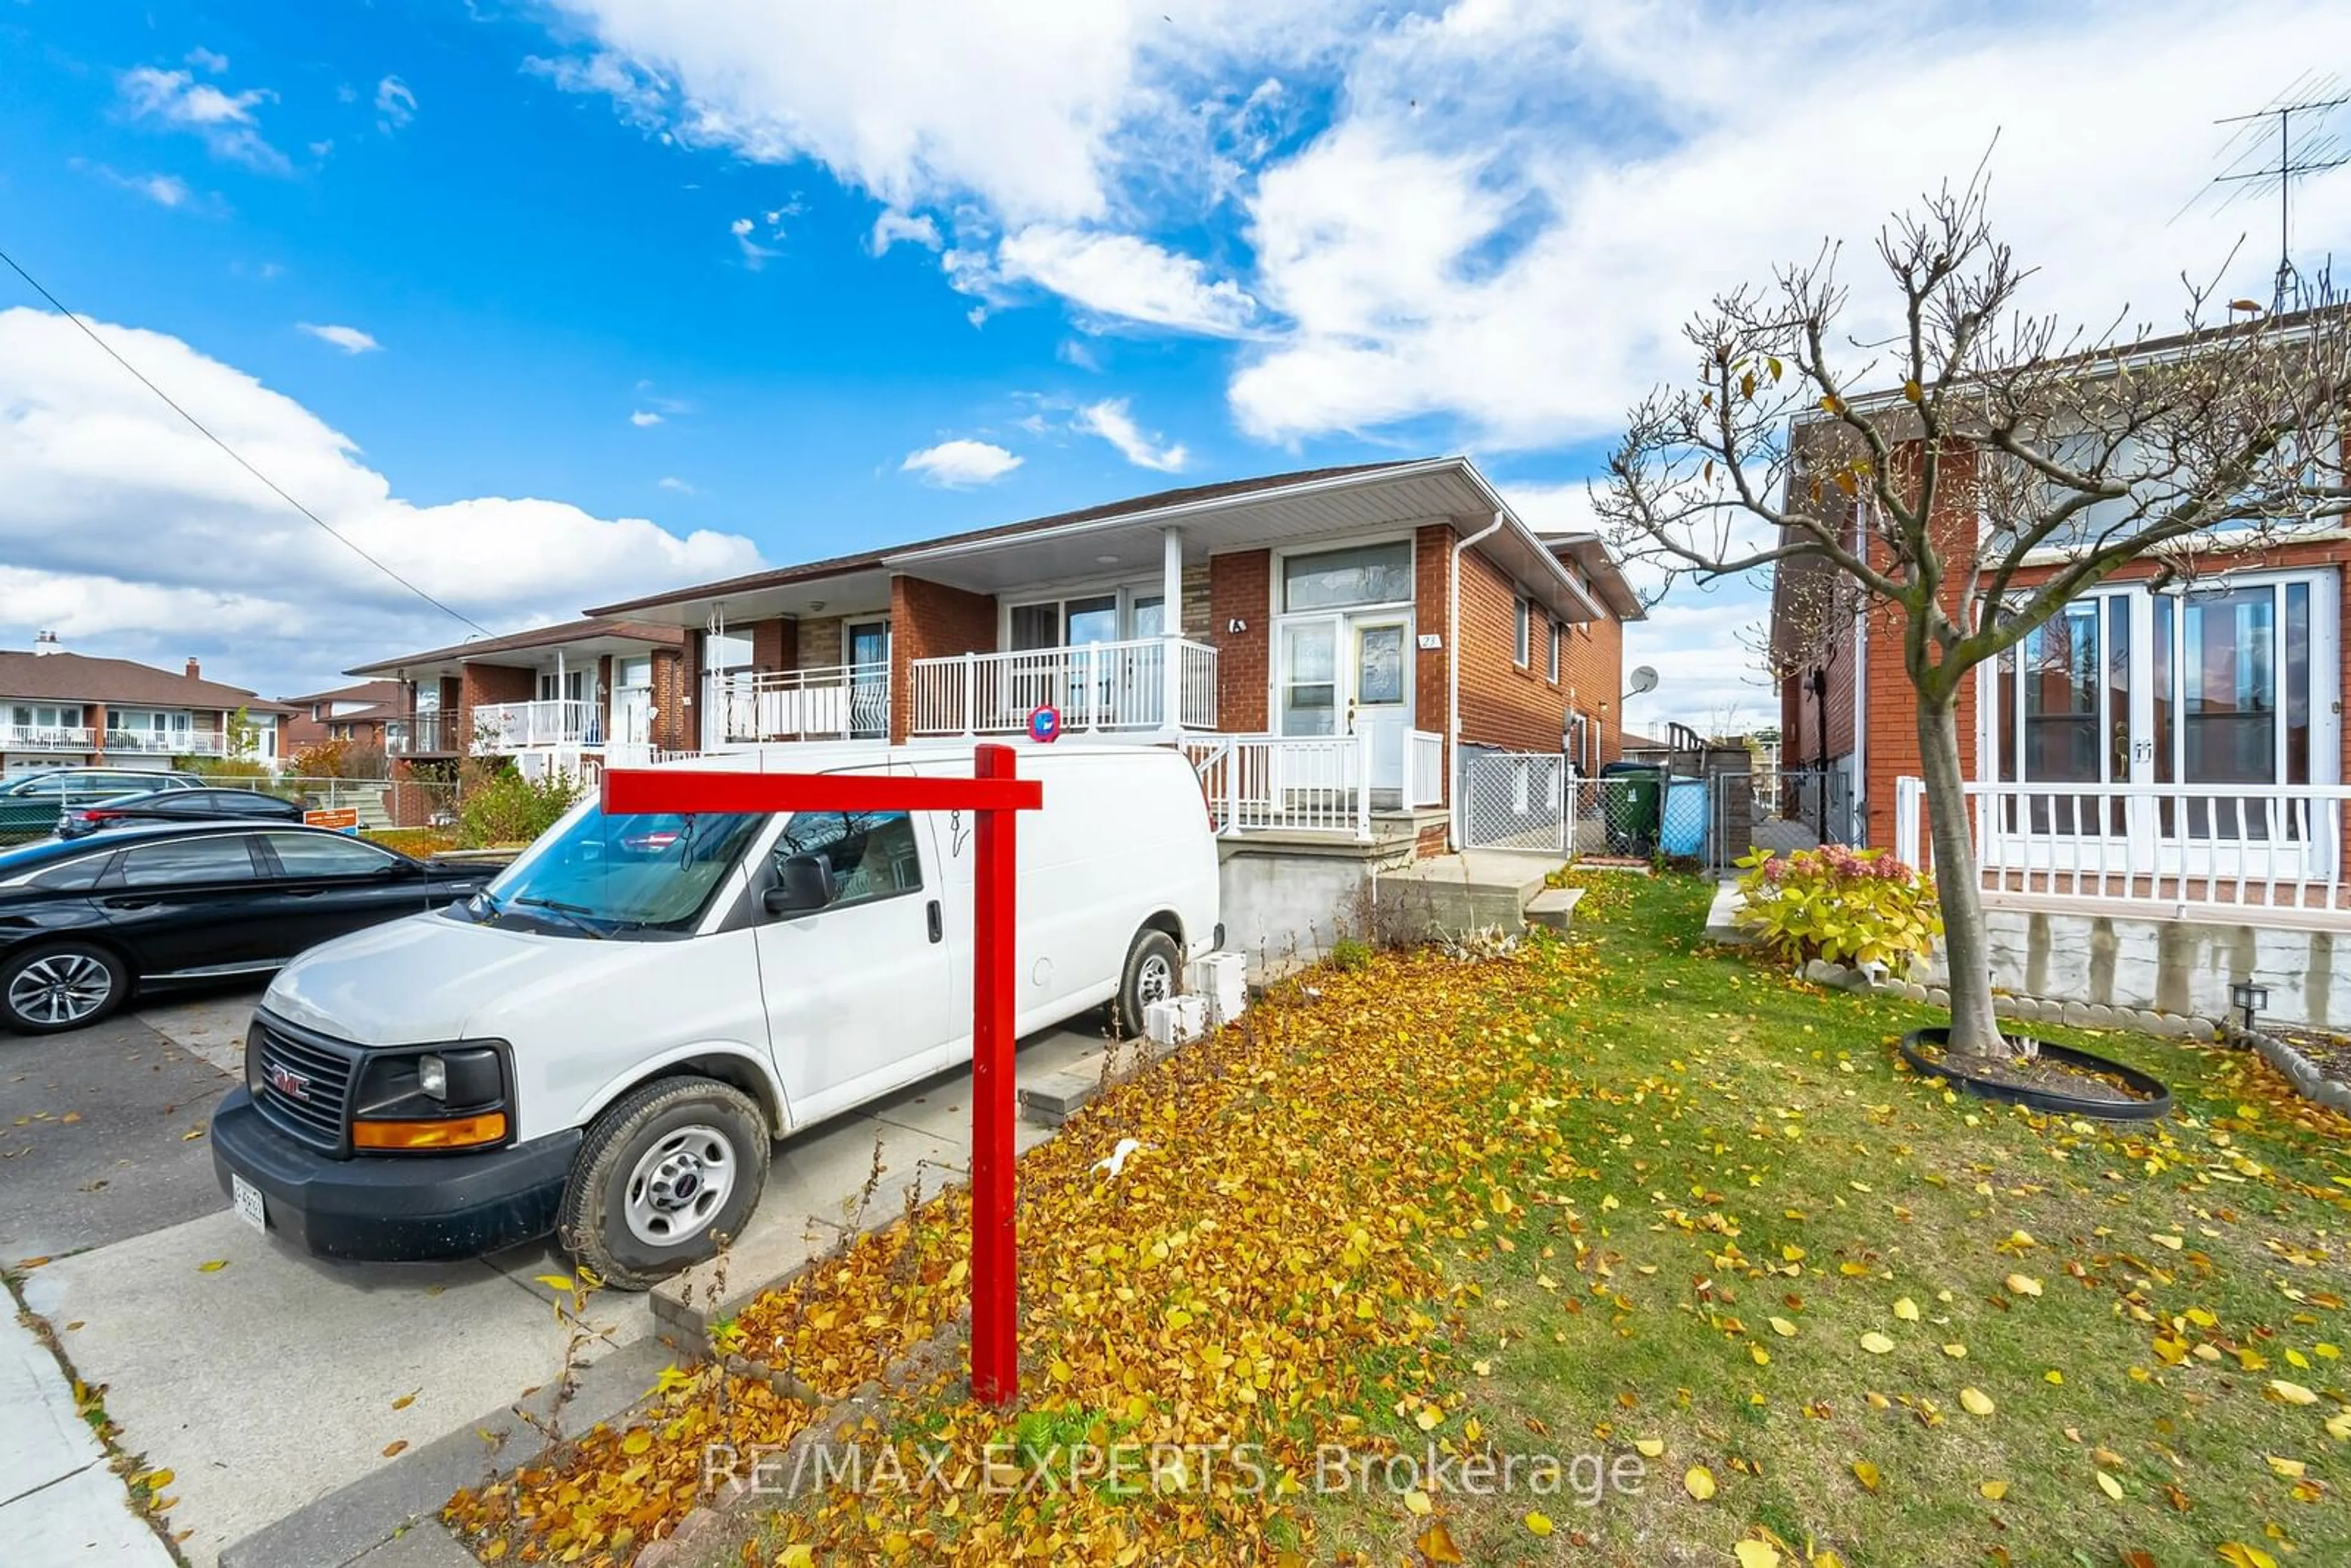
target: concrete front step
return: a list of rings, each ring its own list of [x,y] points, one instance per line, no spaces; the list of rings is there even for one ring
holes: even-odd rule
[[[1496,925],[1515,931],[1524,923],[1530,904],[1547,890],[1546,876],[1565,862],[1559,854],[1491,850],[1473,850],[1427,858],[1381,874],[1376,894],[1383,917],[1402,936],[1423,936]]]
[[[1583,890],[1579,888],[1547,888],[1529,901],[1523,913],[1527,924],[1545,925],[1562,934],[1571,928],[1574,908],[1583,896]]]

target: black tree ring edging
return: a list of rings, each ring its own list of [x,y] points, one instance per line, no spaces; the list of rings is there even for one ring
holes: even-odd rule
[[[1948,1051],[1949,1028],[1937,1027],[1914,1030],[1902,1038],[1897,1050],[1905,1061],[1921,1074],[1944,1079],[1964,1092],[1990,1100],[2015,1103],[2053,1113],[2122,1122],[2154,1121],[2168,1113],[2174,1103],[2165,1084],[2141,1071],[2091,1053],[2047,1041],[2036,1042],[2040,1059],[2116,1078],[2139,1098],[2124,1100],[2088,1097],[1972,1075],[1954,1062]]]

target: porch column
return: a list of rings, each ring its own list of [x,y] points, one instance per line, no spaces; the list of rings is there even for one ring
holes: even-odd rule
[[[1183,539],[1181,529],[1173,526],[1163,528],[1163,735],[1172,737],[1181,735],[1183,676],[1182,649]]]

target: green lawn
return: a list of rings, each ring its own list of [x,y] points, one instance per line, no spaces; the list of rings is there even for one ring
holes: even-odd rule
[[[2351,1521],[2343,1507],[2345,1225],[2351,1197],[2346,1123],[2296,1102],[2273,1075],[2241,1053],[2124,1035],[2064,1031],[2066,1040],[2126,1059],[2172,1083],[2180,1110],[2152,1131],[2059,1121],[1960,1097],[1896,1069],[1892,1041],[1935,1013],[1815,989],[1697,940],[1708,889],[1688,881],[1592,880],[1580,933],[1590,961],[1556,966],[1550,983],[1565,1031],[1536,1075],[1497,1096],[1497,1124],[1557,1127],[1565,1159],[1501,1248],[1471,1258],[1484,1298],[1463,1320],[1458,1356],[1474,1364],[1464,1406],[1492,1443],[1519,1449],[1663,1443],[1640,1495],[1541,1510],[1555,1525],[1549,1543],[1529,1534],[1523,1500],[1464,1506],[1448,1531],[1472,1563],[1581,1558],[1554,1543],[1574,1531],[1603,1559],[1646,1564],[1729,1563],[1741,1537],[1860,1564],[2226,1563],[2231,1543],[2310,1564],[2351,1563]],[[1690,1467],[1704,1467],[1717,1490],[1703,1504],[1684,1486]],[[1338,1515],[1373,1547],[1391,1532]]]

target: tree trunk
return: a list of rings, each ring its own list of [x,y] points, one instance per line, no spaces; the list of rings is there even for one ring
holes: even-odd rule
[[[1983,915],[1980,878],[1969,826],[1954,697],[1947,695],[1938,700],[1918,693],[1917,724],[1924,784],[1939,906],[1942,913],[1951,1009],[1949,1051],[1961,1053],[2006,1054],[2011,1051],[2000,1033],[1992,998],[1989,941]]]

